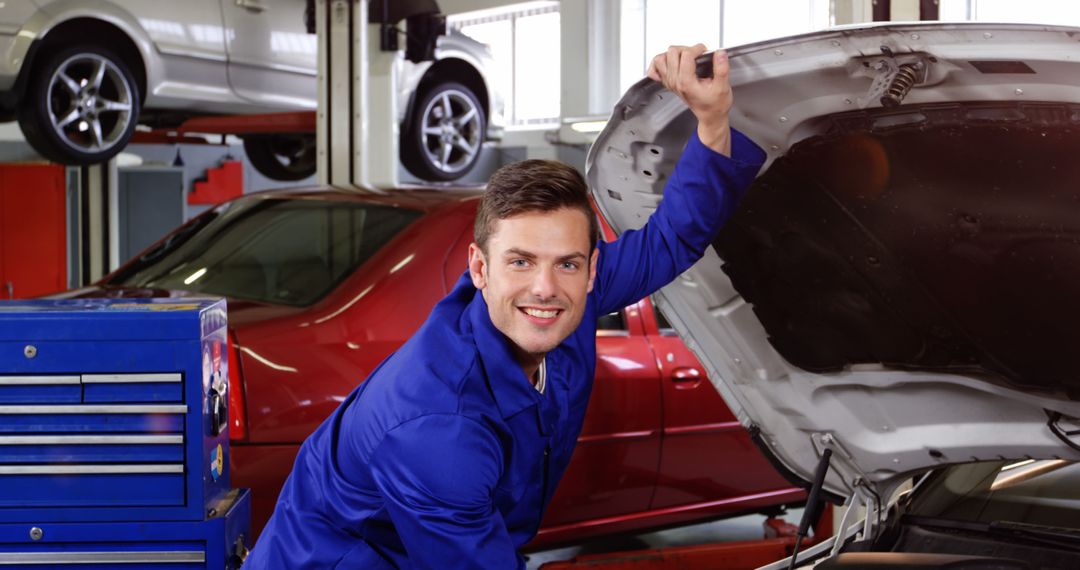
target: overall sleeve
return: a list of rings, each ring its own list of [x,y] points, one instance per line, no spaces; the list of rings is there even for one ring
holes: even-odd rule
[[[764,151],[744,135],[732,129],[732,158],[725,157],[701,143],[695,131],[688,142],[671,177],[667,183],[659,206],[642,229],[628,231],[611,243],[600,245],[595,291],[598,299],[598,314],[605,314],[622,308],[650,294],[670,282],[700,259],[724,223],[734,212],[745,191],[753,181],[765,158]]]
[[[416,568],[524,568],[524,561],[517,553],[500,514],[494,506],[493,495],[502,470],[502,452],[494,433],[474,420],[453,414],[434,414],[411,420],[389,431],[372,456],[372,471],[377,485],[384,497],[389,514],[406,549],[411,565]]]

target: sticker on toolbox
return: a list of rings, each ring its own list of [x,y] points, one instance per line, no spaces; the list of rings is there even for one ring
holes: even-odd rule
[[[223,454],[223,449],[221,444],[218,444],[215,448],[211,450],[210,460],[211,474],[213,480],[217,481],[220,477],[222,473],[224,465]]]

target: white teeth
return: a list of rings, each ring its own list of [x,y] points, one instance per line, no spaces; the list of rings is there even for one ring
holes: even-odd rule
[[[547,310],[549,311],[528,308],[524,308],[524,312],[531,316],[542,318],[553,318],[558,315],[558,311],[554,310]]]

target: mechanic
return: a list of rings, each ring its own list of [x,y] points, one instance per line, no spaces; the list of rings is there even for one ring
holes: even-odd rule
[[[480,202],[466,273],[410,340],[379,366],[303,444],[271,517],[244,568],[524,568],[519,549],[537,534],[543,513],[571,457],[586,411],[596,363],[597,318],[640,300],[674,279],[699,259],[760,169],[765,153],[744,135],[730,129],[728,115],[732,102],[726,53],[715,53],[713,78],[698,79],[694,59],[706,50],[700,46],[676,46],[653,58],[647,75],[683,98],[699,121],[665,190],[662,202],[642,230],[627,232],[615,242],[597,244],[597,226],[584,180],[574,168],[554,161],[529,160],[505,166],[493,175]]]

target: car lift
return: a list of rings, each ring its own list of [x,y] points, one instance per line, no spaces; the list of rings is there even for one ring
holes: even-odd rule
[[[796,542],[794,525],[772,515],[763,524],[765,539],[710,543],[690,546],[671,547],[579,556],[567,561],[551,562],[541,565],[541,570],[576,570],[580,569],[599,570],[751,570],[766,566],[791,556]],[[814,528],[812,544],[819,543],[833,534],[833,511],[826,507]]]
[[[186,121],[178,127],[137,134],[138,142],[186,142],[191,133],[233,135],[281,133],[316,133],[317,172],[318,184],[371,192],[398,186],[399,136],[397,97],[397,73],[402,56],[414,62],[433,60],[437,37],[445,33],[445,20],[434,0],[318,0],[315,4],[315,29],[318,39],[318,110],[265,114],[197,117]],[[403,20],[407,23],[405,33],[396,26]],[[403,33],[406,38],[402,51],[400,37]]]
[[[196,117],[175,128],[136,133],[136,142],[204,142],[189,133],[245,134],[266,133],[317,133],[317,183],[375,194],[398,185],[398,133],[397,84],[398,62],[403,55],[414,61],[433,60],[436,38],[445,32],[445,21],[435,0],[315,0],[315,24],[319,43],[318,70],[318,111],[249,115]],[[117,162],[115,158],[106,163],[83,167],[80,173],[79,212],[80,227],[77,256],[80,285],[94,282],[119,265]],[[399,41],[402,31],[396,26],[404,20],[408,29],[405,42]]]

